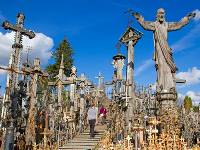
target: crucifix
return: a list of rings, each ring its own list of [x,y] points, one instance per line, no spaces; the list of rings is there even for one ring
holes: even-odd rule
[[[142,33],[135,29],[129,26],[126,30],[121,37],[119,41],[124,44],[126,45],[128,52],[127,62],[126,77],[126,82],[128,86],[127,88],[128,94],[131,98],[130,97],[127,113],[127,118],[131,119],[133,116],[135,108],[136,101],[135,98],[134,79],[133,81],[134,71],[134,47],[140,38],[141,38],[142,34]],[[126,120],[127,123],[130,120]]]
[[[5,21],[3,22],[2,27],[7,30],[15,31],[15,40],[13,46],[12,44],[13,51],[11,54],[9,62],[9,68],[12,68],[18,72],[10,72],[7,77],[7,82],[6,93],[3,101],[4,103],[9,101],[9,103],[8,107],[11,107],[10,106],[12,101],[10,96],[12,95],[10,94],[14,94],[14,92],[18,85],[18,75],[20,60],[20,51],[22,48],[23,47],[22,42],[22,37],[23,35],[27,36],[31,39],[35,37],[35,35],[33,31],[30,31],[23,28],[23,27],[25,16],[21,13],[20,12],[17,16],[17,22],[15,26],[7,21]],[[6,135],[5,144],[4,148],[7,149],[12,149],[14,141],[14,132],[13,119],[15,118],[11,118],[11,122],[9,127],[7,128]],[[7,111],[9,111],[9,108],[4,109]]]
[[[13,68],[17,70],[19,70],[20,56],[21,49],[23,48],[22,41],[23,34],[24,35],[29,37],[29,39],[33,39],[35,37],[35,33],[34,32],[23,28],[24,20],[25,18],[24,14],[20,13],[18,13],[17,17],[17,21],[16,25],[11,24],[10,22],[6,21],[3,22],[2,27],[6,30],[16,31],[15,32],[15,40],[13,46],[12,44],[13,51],[11,55],[11,60],[12,60],[10,68],[12,67]],[[18,74],[15,74],[15,73],[11,75],[11,81],[9,82],[12,82],[12,87],[17,88],[18,78]]]

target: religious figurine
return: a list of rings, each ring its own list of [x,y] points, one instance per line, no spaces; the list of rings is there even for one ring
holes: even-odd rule
[[[125,57],[123,55],[119,54],[113,57],[113,59],[114,59],[112,63],[114,68],[116,69],[117,73],[117,78],[118,80],[122,80],[123,78],[123,74],[122,76],[123,72],[122,74],[124,63]]]
[[[179,21],[180,22],[166,22],[165,19],[165,9],[161,8],[157,10],[157,12],[156,21],[152,22],[153,21],[144,21],[144,18],[138,13],[134,12],[133,15],[142,27],[146,30],[153,31],[154,35],[154,44],[155,50],[154,57],[155,65],[157,73],[157,89],[156,87],[157,92],[168,92],[175,91],[175,85],[176,81],[175,76],[177,69],[177,68],[173,60],[172,51],[172,50],[169,46],[167,40],[167,33],[170,31],[174,31],[179,29],[188,24],[191,19],[195,17],[196,14],[192,12],[193,13],[190,13]]]
[[[75,66],[74,65],[71,69],[71,76],[75,75],[76,77],[77,71],[77,70]]]

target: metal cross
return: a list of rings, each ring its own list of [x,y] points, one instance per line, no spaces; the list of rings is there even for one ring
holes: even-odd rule
[[[133,11],[132,9],[129,9],[125,12],[123,13],[128,14],[128,27],[130,27],[133,21],[131,18],[131,15]]]

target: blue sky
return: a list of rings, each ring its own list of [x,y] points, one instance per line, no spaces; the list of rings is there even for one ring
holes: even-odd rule
[[[6,19],[13,23],[16,23],[16,15],[18,12],[22,12],[26,15],[25,26],[27,29],[31,29],[38,33],[42,33],[44,38],[42,42],[46,42],[45,38],[50,38],[51,42],[48,46],[48,50],[54,50],[58,45],[61,40],[65,37],[69,40],[74,50],[74,57],[75,65],[78,69],[79,74],[83,72],[91,79],[94,80],[99,71],[103,73],[106,81],[110,80],[113,72],[113,68],[111,64],[112,58],[116,53],[116,49],[115,46],[119,38],[126,29],[128,20],[128,15],[123,12],[127,11],[130,8],[135,11],[139,12],[144,16],[146,20],[155,20],[155,15],[158,8],[163,7],[166,11],[166,21],[178,21],[190,12],[197,10],[199,13],[200,5],[199,0],[182,1],[182,0],[171,1],[165,0],[160,1],[156,0],[89,0],[75,0],[71,1],[67,0],[51,0],[47,1],[43,0],[1,0],[0,11],[0,20],[1,22]],[[179,92],[185,95],[189,90],[196,94],[197,97],[200,92],[200,65],[199,60],[200,34],[200,20],[198,17],[196,20],[192,20],[190,24],[178,31],[169,33],[169,42],[170,46],[175,48],[174,57],[179,70],[182,74],[180,76],[185,76],[188,78],[192,78],[192,83],[178,88]],[[133,21],[132,26],[145,34],[143,36],[139,41],[135,47],[135,70],[136,74],[135,79],[137,83],[147,85],[155,82],[156,77],[153,60],[151,60],[154,51],[153,42],[153,36],[151,32],[145,31],[140,27],[136,21],[132,18]],[[40,52],[38,48],[38,51],[35,50],[34,56],[40,57]],[[120,51],[126,56],[126,50],[123,46]],[[7,31],[2,28],[0,28],[3,37]],[[5,79],[6,76],[0,75],[0,79]],[[4,82],[0,80],[0,84],[4,85]],[[5,58],[4,65],[8,63]],[[47,59],[50,57],[43,57],[43,59]],[[45,51],[49,54],[46,47]],[[47,61],[46,60],[44,64],[45,66]]]

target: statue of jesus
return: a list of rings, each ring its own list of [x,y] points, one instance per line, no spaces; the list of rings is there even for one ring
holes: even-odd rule
[[[167,35],[169,31],[174,31],[179,29],[189,23],[190,20],[195,17],[196,13],[190,13],[179,21],[180,22],[166,22],[165,19],[165,9],[161,8],[157,10],[156,22],[144,21],[143,17],[138,13],[133,13],[133,15],[142,27],[146,30],[153,31],[154,35],[154,45],[155,49],[154,56],[155,65],[157,73],[157,84],[156,91],[159,92],[168,92],[175,91],[175,85],[176,83],[175,76],[177,69],[175,64],[173,60],[172,51],[172,50],[169,46],[167,40]]]

